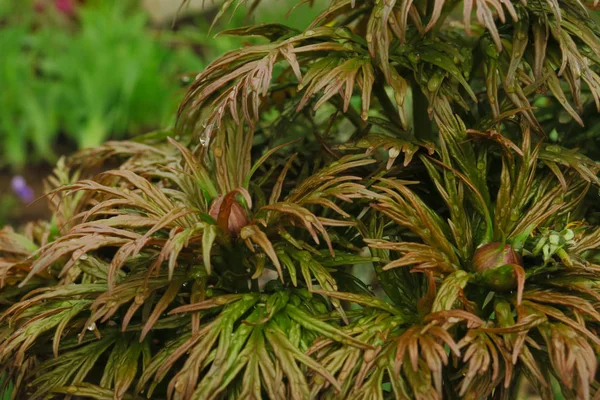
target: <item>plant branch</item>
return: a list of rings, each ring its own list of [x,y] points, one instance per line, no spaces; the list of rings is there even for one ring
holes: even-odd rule
[[[402,123],[398,114],[397,107],[392,103],[387,94],[384,86],[381,80],[377,79],[373,87],[373,91],[383,109],[384,113],[389,119],[392,122],[402,128]]]
[[[419,139],[431,141],[435,139],[433,136],[431,120],[429,119],[429,115],[427,111],[429,106],[429,102],[418,84],[413,79],[412,86],[413,108],[413,128],[415,137]]]

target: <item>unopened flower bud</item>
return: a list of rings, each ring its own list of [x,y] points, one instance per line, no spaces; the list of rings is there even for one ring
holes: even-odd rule
[[[249,219],[246,211],[237,201],[233,201],[230,212],[228,220],[228,228],[229,232],[237,236],[243,227],[249,224]],[[217,196],[213,201],[211,205],[209,210],[209,214],[217,221],[220,212],[224,197],[225,196]]]
[[[474,272],[482,272],[500,267],[504,265],[511,264],[522,266],[522,259],[509,244],[505,244],[498,242],[493,242],[482,246],[476,250],[472,260],[472,264]]]

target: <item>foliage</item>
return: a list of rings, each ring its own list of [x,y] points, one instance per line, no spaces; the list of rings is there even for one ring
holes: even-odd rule
[[[14,196],[10,194],[0,196],[0,224],[5,225],[10,215],[10,211],[18,206],[18,199]]]
[[[150,29],[146,15],[137,1],[89,0],[77,7],[76,19],[57,14],[46,2],[12,2],[0,0],[0,37],[1,54],[0,85],[3,89],[0,98],[0,140],[3,144],[0,165],[8,164],[18,168],[37,160],[55,161],[53,145],[63,133],[72,149],[97,146],[110,138],[124,138],[173,124],[176,107],[185,91],[178,86],[188,81],[187,72],[202,69],[206,62],[225,52],[242,45],[242,39],[229,36],[209,37],[210,26],[202,15],[177,29]],[[295,18],[292,25],[305,28],[316,13],[306,6],[303,18]],[[241,10],[233,15],[228,25],[242,26],[247,16]],[[266,10],[258,17],[260,22],[286,5],[281,4],[271,10]],[[41,14],[39,4],[46,4]]]
[[[108,142],[75,155],[70,164],[60,163],[49,181],[48,197],[54,220],[28,225],[21,233],[5,227],[0,234],[0,305],[0,366],[14,384],[14,396],[51,397],[211,399],[215,398],[430,399],[513,399],[523,378],[545,399],[555,398],[555,389],[567,399],[598,397],[597,358],[600,347],[600,230],[593,217],[599,182],[599,164],[578,151],[547,140],[547,133],[563,126],[543,118],[549,108],[535,106],[541,101],[558,105],[578,125],[588,121],[578,113],[599,99],[600,29],[588,15],[587,5],[569,0],[542,2],[419,2],[335,0],[304,32],[275,23],[228,30],[230,35],[264,36],[268,42],[225,53],[196,77],[180,107],[176,130],[151,133],[128,142]],[[109,159],[120,162],[120,167],[86,179],[84,169]],[[368,269],[376,276],[372,282],[359,279]],[[225,1],[222,12],[243,2]]]
[[[141,10],[128,8],[127,2],[106,1],[92,2],[78,8],[77,21],[66,24],[63,20],[42,20],[31,3],[14,5],[15,10],[4,10],[5,25],[0,28],[1,63],[0,76],[0,139],[2,143],[2,163],[18,167],[40,159],[54,160],[54,144],[60,133],[66,134],[70,142],[81,148],[99,145],[110,137],[121,138],[169,125],[182,92],[178,87],[180,74],[185,71],[201,68],[204,63],[189,47],[171,47],[150,36],[146,16]],[[21,15],[17,20],[13,14]]]

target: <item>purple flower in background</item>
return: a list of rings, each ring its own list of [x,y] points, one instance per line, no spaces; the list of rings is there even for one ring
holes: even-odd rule
[[[14,193],[20,198],[22,202],[27,203],[31,203],[34,199],[34,192],[32,188],[28,185],[25,179],[21,176],[18,175],[13,177],[11,183],[11,187]]]

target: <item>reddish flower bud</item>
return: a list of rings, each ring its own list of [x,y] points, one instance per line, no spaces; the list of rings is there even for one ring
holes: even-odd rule
[[[237,236],[243,227],[249,224],[249,219],[246,210],[234,199],[230,207],[230,211],[228,221],[228,229],[231,234]],[[217,196],[212,202],[209,211],[210,216],[217,220],[221,211],[222,203],[223,205],[224,196]]]
[[[472,267],[475,272],[482,272],[500,267],[504,265],[511,264],[522,266],[522,260],[521,258],[510,245],[497,242],[493,242],[482,246],[476,250],[472,260]]]

